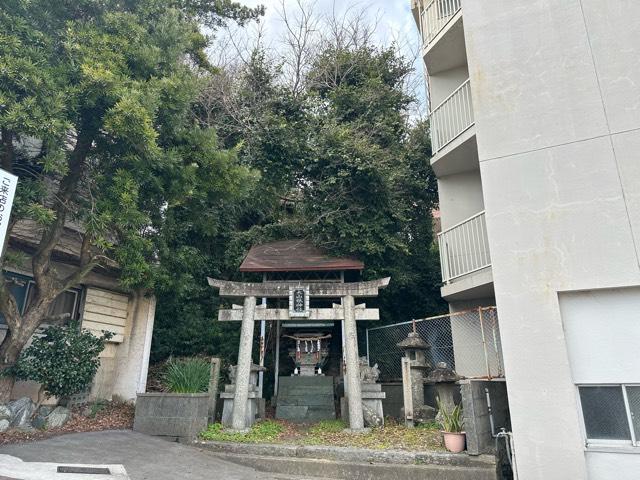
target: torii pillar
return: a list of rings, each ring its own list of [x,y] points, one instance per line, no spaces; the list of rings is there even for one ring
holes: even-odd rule
[[[256,301],[256,296],[246,296],[244,300],[237,366],[236,375],[236,386],[233,404],[232,419],[232,430],[239,432],[244,432],[249,428],[246,424],[246,412],[249,389],[250,372],[252,361],[252,350]]]
[[[297,282],[280,282],[258,283],[232,282],[208,278],[210,286],[220,289],[220,297],[243,298],[243,308],[223,309],[219,310],[219,321],[227,321],[242,320],[232,417],[232,431],[246,432],[249,426],[246,422],[246,409],[249,392],[249,385],[254,325],[255,320],[299,320],[303,318],[311,320],[343,320],[345,336],[346,386],[349,414],[349,430],[355,433],[364,431],[364,423],[361,392],[356,320],[379,320],[378,309],[367,308],[363,305],[355,306],[355,297],[374,297],[378,295],[378,289],[386,287],[391,279],[387,278],[365,282],[341,283],[311,283],[303,287]],[[289,309],[278,309],[256,308],[256,298],[291,298],[293,291],[304,290],[310,298],[341,298],[341,305],[336,305],[332,308],[309,308],[308,298],[303,312],[296,312],[291,304]]]

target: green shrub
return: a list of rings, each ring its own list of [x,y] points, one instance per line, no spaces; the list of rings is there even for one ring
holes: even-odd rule
[[[188,358],[178,360],[172,359],[167,362],[162,378],[165,389],[169,392],[174,393],[198,393],[207,392],[210,378],[210,362],[202,358]]]
[[[80,329],[77,321],[65,326],[49,326],[42,335],[34,337],[30,346],[23,350],[18,360],[9,373],[19,380],[32,380],[41,384],[41,390],[48,397],[66,398],[87,389],[90,385],[100,364],[99,355],[104,348],[106,342],[114,335],[110,332],[104,332],[99,338],[87,330]]]
[[[440,401],[438,398],[437,402],[439,413],[441,417],[440,421],[443,431],[451,433],[459,433],[463,431],[463,417],[462,406],[459,404],[454,406],[454,408],[449,412]]]

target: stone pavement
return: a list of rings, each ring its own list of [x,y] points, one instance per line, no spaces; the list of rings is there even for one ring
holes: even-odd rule
[[[214,478],[229,480],[281,480],[293,478],[285,475],[258,472],[252,468],[231,463],[209,452],[177,443],[170,442],[131,431],[106,431],[70,434],[32,443],[1,446],[0,453],[15,456],[26,462],[55,462],[59,464],[122,464],[132,480],[210,480]],[[7,475],[0,462],[0,478]],[[298,475],[297,480],[305,480]]]

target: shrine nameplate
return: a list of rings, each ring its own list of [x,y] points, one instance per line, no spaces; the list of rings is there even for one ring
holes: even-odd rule
[[[308,318],[310,313],[309,304],[309,286],[290,286],[289,293],[289,316],[292,318]]]

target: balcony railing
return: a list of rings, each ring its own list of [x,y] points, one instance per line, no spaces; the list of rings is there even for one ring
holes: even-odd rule
[[[424,46],[428,45],[445,26],[449,21],[461,8],[461,0],[432,0],[426,2],[427,6],[420,11],[420,17],[421,33]]]
[[[435,154],[444,147],[460,135],[474,124],[474,115],[471,98],[471,92],[469,80],[468,79],[434,109],[431,114],[431,136],[433,153]]]
[[[438,235],[440,254],[442,277],[444,284],[449,283],[453,280],[464,275],[480,270],[491,265],[487,236],[485,217],[485,212],[483,211],[443,231]]]

